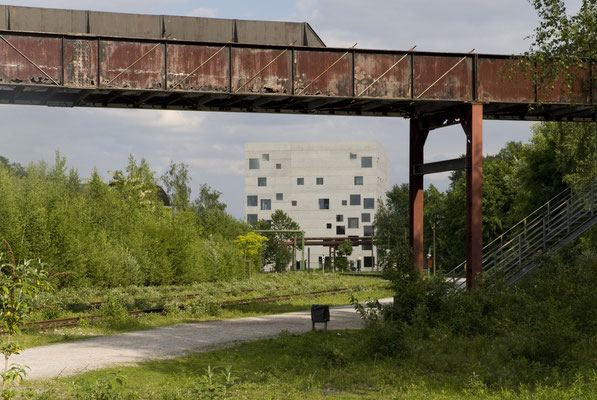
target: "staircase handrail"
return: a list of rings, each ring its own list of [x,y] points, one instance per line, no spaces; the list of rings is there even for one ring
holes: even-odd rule
[[[533,228],[529,231],[522,231],[518,232],[510,238],[508,238],[506,244],[502,243],[504,239],[522,225],[528,225],[532,226],[536,222],[544,219],[553,212],[572,200],[575,191],[582,192],[587,186],[587,182],[594,184],[597,180],[584,178],[577,181],[554,196],[506,231],[490,242],[483,247],[483,262],[497,251],[504,248],[505,246],[513,241],[523,233],[529,234],[533,234]],[[447,277],[455,280],[462,276],[466,262],[464,261],[444,275]],[[502,244],[497,248],[488,252],[485,251],[499,241]],[[594,190],[592,185],[590,190]]]

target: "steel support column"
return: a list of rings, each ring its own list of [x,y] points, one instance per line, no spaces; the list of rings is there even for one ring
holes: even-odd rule
[[[462,125],[467,137],[466,168],[467,205],[466,209],[466,259],[467,261],[466,278],[467,289],[471,290],[477,286],[477,280],[481,278],[482,270],[482,138],[483,116],[483,108],[482,104],[473,104],[467,106],[461,120]]]
[[[413,250],[413,261],[415,269],[423,273],[424,258],[423,239],[423,229],[424,215],[423,210],[424,206],[423,175],[415,175],[415,166],[423,164],[424,158],[424,145],[430,130],[423,128],[422,120],[416,119],[410,120],[410,145],[409,168],[409,205],[410,209],[409,218],[409,239],[410,245]]]

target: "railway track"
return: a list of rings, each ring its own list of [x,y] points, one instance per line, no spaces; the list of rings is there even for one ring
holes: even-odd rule
[[[343,288],[334,290],[307,292],[309,293],[286,294],[282,295],[261,297],[246,299],[228,300],[221,303],[221,307],[228,307],[236,305],[245,305],[255,303],[264,303],[288,300],[292,298],[304,296],[315,297],[327,294],[337,294],[349,292],[349,288]],[[20,329],[27,329],[36,328],[40,329],[77,326],[81,321],[92,321],[101,319],[101,315],[95,314],[81,316],[30,322],[24,324]],[[164,312],[163,306],[149,309],[127,311],[130,316],[138,316],[151,313],[160,313]],[[188,299],[197,298],[201,294],[191,294],[187,295],[174,297],[172,298]],[[100,307],[103,302],[95,302],[100,304],[96,308]]]

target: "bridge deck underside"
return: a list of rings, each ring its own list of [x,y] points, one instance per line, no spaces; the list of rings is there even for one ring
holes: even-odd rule
[[[105,107],[310,114],[414,117],[448,112],[464,103],[483,102],[483,118],[491,119],[595,121],[597,111],[597,85],[593,82],[597,72],[597,62],[587,63],[570,87],[559,79],[549,91],[540,90],[530,77],[533,67],[521,67],[521,59],[506,56],[490,55],[319,48],[207,43],[80,36],[0,31],[0,103],[76,107]]]

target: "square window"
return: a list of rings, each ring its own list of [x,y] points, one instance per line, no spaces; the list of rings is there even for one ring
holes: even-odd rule
[[[257,214],[247,214],[247,223],[252,224],[257,223],[258,219],[258,218]]]
[[[271,210],[271,199],[261,199],[261,210]]]
[[[276,193],[276,200],[283,200],[283,193]]]
[[[279,163],[276,164],[276,169],[281,169],[281,164]]]
[[[349,217],[348,220],[348,227],[349,229],[354,228],[358,228],[359,226],[359,219],[357,218],[353,218]]]
[[[269,161],[269,154],[262,154],[262,159],[265,161]]]
[[[339,235],[344,235],[345,233],[345,226],[336,226],[336,234]]]
[[[258,196],[254,195],[248,195],[247,198],[247,206],[257,206],[258,204]]]
[[[367,251],[371,251],[372,249],[372,245],[370,244],[366,244],[362,245],[362,250]]]
[[[329,209],[329,199],[319,199],[319,209]]]
[[[357,158],[357,154],[355,153],[350,153],[350,159],[355,159]]]
[[[323,185],[323,177],[319,177],[317,178],[316,179],[316,185]]]
[[[361,157],[361,167],[364,168],[372,168],[372,157],[368,156],[369,157]]]
[[[364,225],[363,228],[364,236],[373,236],[374,231],[373,226],[369,225]]]
[[[354,179],[354,185],[363,185],[363,176],[355,176]]]
[[[342,200],[342,205],[345,206],[347,205],[347,200]]]
[[[361,221],[364,222],[371,222],[371,214],[369,213],[362,213],[361,216]]]
[[[295,200],[294,199],[291,203],[292,206],[297,206],[297,201]]]
[[[263,187],[267,186],[267,178],[265,177],[258,177],[258,185],[259,187]]]
[[[326,226],[327,229],[331,229],[332,228],[332,224],[331,223],[327,223]]]
[[[297,178],[297,185],[304,185],[304,178]]]
[[[375,199],[373,198],[364,198],[363,201],[364,209],[374,209],[375,207]]]
[[[360,206],[361,204],[361,196],[358,194],[351,194],[350,197],[350,205],[353,206],[353,205]]]
[[[336,215],[336,222],[343,222],[343,215]]]
[[[249,161],[249,169],[259,169],[259,160],[256,158],[250,158]]]

